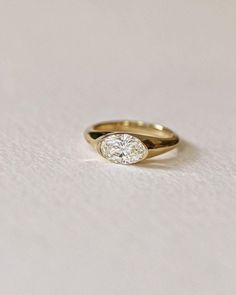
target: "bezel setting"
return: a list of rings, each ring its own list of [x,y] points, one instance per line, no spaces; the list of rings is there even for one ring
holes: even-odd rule
[[[118,133],[118,132],[103,136],[99,141],[97,147],[98,152],[106,159],[114,163],[119,164],[127,165],[136,163],[143,160],[147,157],[148,153],[148,149],[146,146],[138,137],[128,133]]]

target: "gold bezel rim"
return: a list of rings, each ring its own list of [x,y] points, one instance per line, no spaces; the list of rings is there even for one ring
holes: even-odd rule
[[[101,145],[105,138],[107,138],[114,135],[121,134],[126,134],[131,136],[138,140],[142,145],[145,149],[145,153],[144,153],[142,158],[141,158],[137,161],[129,164],[131,164],[131,165],[142,161],[146,159],[148,156],[148,149],[144,142],[135,134],[127,132],[122,132],[116,131],[118,132],[114,132],[101,136],[98,140],[97,138],[96,145],[96,149],[99,154],[105,159],[113,163],[120,164],[112,161],[104,156],[101,150]],[[127,165],[130,163],[125,164],[121,163],[119,163],[123,165]]]

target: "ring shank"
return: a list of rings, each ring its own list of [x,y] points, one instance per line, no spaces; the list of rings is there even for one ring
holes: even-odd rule
[[[175,148],[179,141],[178,136],[171,130],[161,125],[156,124],[152,124],[146,123],[142,121],[129,121],[116,121],[102,122],[94,125],[89,128],[85,131],[85,137],[87,141],[95,147],[98,140],[103,136],[107,135],[111,133],[127,133],[133,135],[137,137],[147,146],[148,150],[148,157],[152,157],[166,152]]]
[[[142,121],[114,121],[110,122],[105,122],[97,124],[93,126],[93,129],[99,131],[120,132],[130,132],[138,134],[163,138],[172,138],[176,136],[173,131],[163,126],[155,124],[152,124],[146,123]]]

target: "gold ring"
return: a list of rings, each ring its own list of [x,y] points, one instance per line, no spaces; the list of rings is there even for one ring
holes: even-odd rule
[[[84,135],[86,140],[96,149],[98,153],[111,162],[121,164],[133,164],[142,161],[147,158],[153,157],[167,152],[175,148],[179,142],[179,137],[171,130],[163,126],[155,124],[151,124],[140,121],[110,121],[108,122],[102,122],[94,125],[86,129]]]

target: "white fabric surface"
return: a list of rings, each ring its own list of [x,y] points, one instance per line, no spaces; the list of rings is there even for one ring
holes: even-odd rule
[[[20,0],[0,0],[0,294],[9,295],[157,295],[236,295],[236,156],[236,118],[236,81],[236,5],[236,1],[112,0]],[[82,132],[90,124],[109,119],[137,119],[164,124],[177,131],[184,140],[177,155],[175,152],[145,164],[129,167],[110,164],[97,155],[83,139]]]

